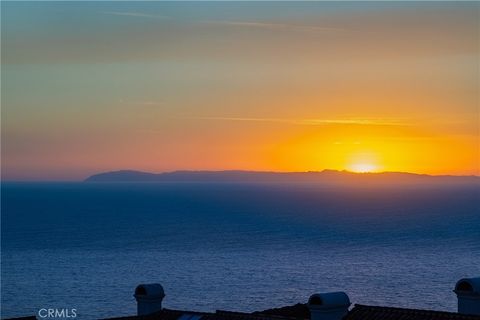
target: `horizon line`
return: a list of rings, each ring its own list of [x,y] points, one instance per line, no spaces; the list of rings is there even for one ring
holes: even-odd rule
[[[156,172],[139,170],[135,169],[121,169],[108,171],[104,171],[92,174],[92,175],[105,173],[124,172],[132,172],[152,174],[163,174],[167,173],[188,172],[192,173],[195,172],[207,172],[211,173],[230,172],[262,173],[284,174],[293,173],[311,173],[334,172],[344,173],[361,174],[377,174],[394,173],[409,174],[435,177],[436,176],[468,177],[473,176],[480,177],[480,175],[470,174],[462,174],[458,175],[454,174],[432,174],[415,172],[405,171],[391,171],[387,170],[383,171],[366,171],[358,172],[346,169],[334,169],[324,168],[326,169],[314,170],[292,171],[259,170],[239,169],[180,169]]]
[[[157,175],[183,172],[186,173],[196,173],[200,172],[209,173],[225,173],[229,172],[248,173],[258,173],[281,174],[300,174],[333,172],[360,175],[367,175],[387,174],[391,173],[396,174],[407,174],[428,177],[462,177],[469,178],[467,177],[480,178],[480,174],[434,174],[403,171],[373,171],[357,172],[345,169],[326,169],[316,170],[294,171],[281,171],[259,170],[237,169],[219,169],[215,170],[191,169],[181,169],[165,171],[155,172],[132,169],[119,169],[117,170],[101,171],[91,174],[79,179],[29,179],[4,179],[0,177],[0,183],[26,183],[33,182],[31,183],[52,182],[82,182],[91,177],[96,175],[112,173],[125,172],[140,173]]]

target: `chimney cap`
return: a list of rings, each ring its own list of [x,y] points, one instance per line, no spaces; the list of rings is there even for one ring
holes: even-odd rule
[[[165,296],[164,290],[162,286],[157,283],[153,283],[155,284],[141,284],[136,287],[134,295],[135,298],[148,299],[163,299]]]
[[[456,283],[454,291],[458,296],[458,294],[463,295],[480,295],[480,277],[477,277],[473,278],[465,278],[461,279]]]
[[[344,292],[331,292],[327,293],[314,294],[309,298],[308,303],[308,308],[321,309],[328,309],[346,307],[348,308],[351,304],[348,295]]]

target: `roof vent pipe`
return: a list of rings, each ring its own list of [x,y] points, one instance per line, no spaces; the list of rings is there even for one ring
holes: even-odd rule
[[[347,294],[343,292],[332,292],[330,293],[314,294],[309,298],[308,303],[308,307],[310,311],[311,315],[311,320],[340,320],[348,313],[348,309],[351,304],[349,298]]]
[[[460,280],[456,283],[454,291],[457,295],[458,301],[458,313],[465,314],[476,315],[480,315],[480,276],[475,278],[465,278]]]
[[[137,315],[141,316],[151,314],[162,310],[162,301],[165,296],[163,287],[159,284],[141,284],[136,287],[135,291],[134,296],[137,302]]]

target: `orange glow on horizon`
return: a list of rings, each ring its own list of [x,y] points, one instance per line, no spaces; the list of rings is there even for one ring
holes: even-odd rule
[[[479,174],[478,167],[479,163],[478,140],[475,135],[467,135],[459,136],[453,133],[445,132],[440,133],[425,126],[416,126],[336,125],[310,129],[306,132],[298,134],[295,138],[287,139],[285,143],[277,145],[276,149],[272,151],[272,166],[282,171],[304,171],[330,169],[357,172],[382,172],[389,171],[439,175],[445,174],[462,175]]]

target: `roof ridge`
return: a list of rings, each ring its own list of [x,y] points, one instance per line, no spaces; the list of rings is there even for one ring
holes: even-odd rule
[[[287,319],[298,320],[298,317],[294,317],[281,315],[269,314],[265,313],[261,313],[253,312],[255,313],[240,312],[234,311],[220,310],[216,310],[215,314],[222,315],[232,315],[247,316],[251,319],[264,319],[268,318],[269,319],[273,318],[278,319]]]
[[[211,314],[208,312],[197,311],[181,310],[175,309],[161,308],[163,309],[159,312],[165,312],[165,311],[169,312],[173,312],[185,314],[195,314],[200,315]]]
[[[402,311],[409,311],[422,312],[426,312],[430,313],[433,312],[437,313],[460,314],[456,312],[426,309],[409,308],[405,307],[398,307],[386,306],[368,305],[358,304],[354,304],[354,307],[376,308],[381,309],[386,309]]]
[[[469,319],[480,319],[479,315],[468,314],[464,314],[456,312],[436,310],[427,309],[405,308],[403,307],[377,306],[358,304],[354,304],[354,308],[352,308],[350,312],[355,308],[360,309],[366,309],[387,310],[393,312],[400,312],[404,314],[410,313],[411,314],[426,314],[445,315],[449,315],[454,316],[458,318]]]

